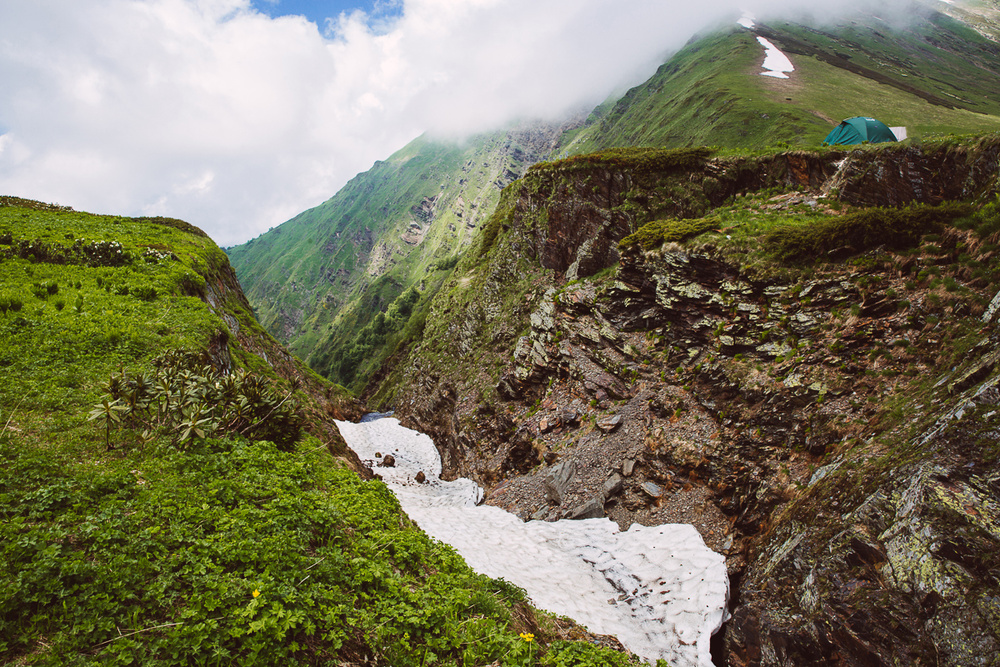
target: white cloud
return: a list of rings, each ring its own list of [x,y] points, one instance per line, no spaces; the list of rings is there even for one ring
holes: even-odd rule
[[[223,245],[243,241],[334,194],[350,178],[424,131],[463,133],[489,129],[515,117],[550,116],[597,101],[624,83],[637,83],[696,30],[713,21],[738,18],[746,2],[707,0],[696,5],[678,0],[407,0],[397,18],[371,26],[363,13],[345,14],[322,30],[302,17],[271,18],[254,10],[248,0],[35,0],[0,4],[0,157],[0,193],[42,199],[96,212],[171,215],[199,225]]]

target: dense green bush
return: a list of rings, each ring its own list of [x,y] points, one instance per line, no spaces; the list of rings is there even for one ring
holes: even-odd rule
[[[716,228],[720,226],[718,219],[710,217],[705,218],[678,220],[659,220],[648,223],[632,234],[620,241],[619,246],[622,250],[632,250],[639,248],[646,250],[652,250],[658,248],[667,242],[678,242]]]
[[[214,367],[205,355],[171,351],[154,359],[155,374],[134,373],[112,376],[106,386],[107,394],[91,411],[90,418],[103,426],[107,448],[112,449],[110,436],[112,429],[125,429],[144,442],[162,434],[168,435],[176,445],[188,446],[193,439],[225,434],[238,434],[249,438],[272,441],[282,450],[289,451],[302,434],[303,419],[289,393],[280,396],[262,376],[240,370],[228,374]]]
[[[19,312],[23,307],[23,302],[21,298],[8,294],[0,294],[0,314],[6,314],[8,311],[13,312]]]
[[[970,204],[950,202],[938,206],[918,205],[901,208],[872,208],[807,224],[779,226],[764,237],[766,248],[785,261],[822,259],[840,255],[856,254],[880,246],[895,249],[905,248],[916,244],[922,235],[940,228],[956,218],[968,216],[974,211]]]

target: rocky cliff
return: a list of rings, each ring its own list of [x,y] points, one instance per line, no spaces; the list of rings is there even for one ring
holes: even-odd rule
[[[711,546],[726,555],[733,584],[732,617],[714,647],[718,664],[991,664],[1000,649],[1000,473],[998,469],[1000,306],[998,171],[1000,136],[962,142],[714,159],[705,151],[616,151],[537,166],[503,193],[497,212],[435,299],[422,334],[390,359],[370,397],[435,438],[450,474],[474,477],[488,489],[488,500],[527,519],[608,516],[623,525],[691,522]]]

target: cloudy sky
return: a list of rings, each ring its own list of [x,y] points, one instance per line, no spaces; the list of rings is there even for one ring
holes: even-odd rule
[[[424,132],[460,134],[493,129],[515,118],[553,117],[582,106],[592,106],[621,86],[641,82],[671,52],[704,26],[736,18],[749,3],[734,0],[404,0],[2,0],[0,14],[0,193],[54,202],[90,212],[179,217],[202,227],[222,246],[242,242],[331,197],[346,181]],[[802,0],[766,0],[771,5],[821,4]]]

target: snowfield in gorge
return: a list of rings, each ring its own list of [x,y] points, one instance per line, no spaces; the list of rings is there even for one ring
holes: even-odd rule
[[[395,466],[376,468],[387,485],[394,491],[404,510],[427,534],[455,548],[474,570],[495,578],[502,578],[525,589],[536,606],[574,619],[595,633],[615,635],[627,649],[648,660],[665,659],[672,665],[711,667],[710,637],[725,622],[729,587],[724,558],[706,547],[693,525],[673,524],[650,527],[635,525],[623,533],[610,519],[525,521],[499,508],[479,505],[484,491],[471,480],[441,481],[441,459],[430,437],[400,426],[397,419],[385,418],[359,423],[337,422],[344,438],[361,459],[374,466],[392,454]],[[423,472],[427,480],[422,484],[415,481],[418,472]]]

